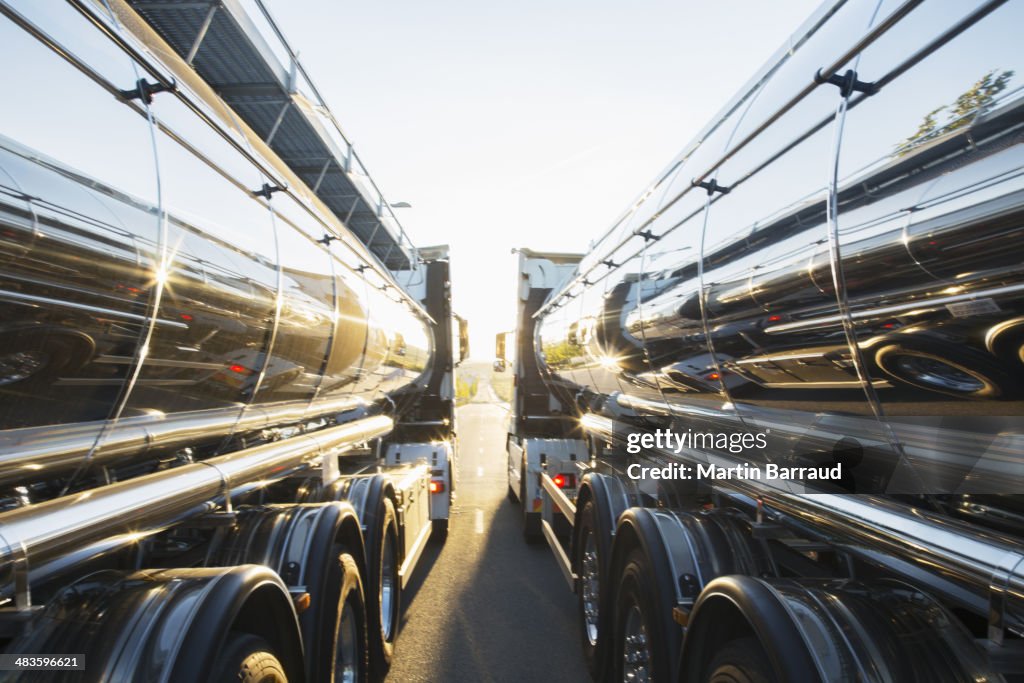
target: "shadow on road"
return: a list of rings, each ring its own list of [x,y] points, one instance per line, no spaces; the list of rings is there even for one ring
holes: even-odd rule
[[[529,546],[522,537],[521,508],[507,500],[504,450],[506,406],[496,403],[472,403],[459,410],[460,450],[458,495],[446,544],[428,547],[403,597],[402,629],[388,682],[392,683],[447,682],[457,683],[559,681],[584,683],[589,680],[583,662],[575,596],[569,589],[546,545]]]

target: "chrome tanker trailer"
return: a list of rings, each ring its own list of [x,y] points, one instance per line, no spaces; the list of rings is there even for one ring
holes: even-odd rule
[[[1024,52],[1010,27],[1024,25],[1024,4],[875,1],[825,2],[585,255],[519,251],[516,387],[508,445],[510,498],[522,503],[527,537],[545,537],[578,597],[583,651],[596,681],[1018,681],[1024,673],[1024,92],[1021,83]]]
[[[452,376],[460,339],[453,331],[446,249],[413,250],[321,101],[310,100],[292,52],[268,16],[235,2],[213,3],[195,16],[196,3],[62,2],[0,2],[4,105],[0,112],[0,680],[161,681],[360,681],[385,675],[399,628],[400,595],[430,535],[444,537],[452,494],[454,446]],[[321,156],[311,174],[302,153]],[[173,31],[192,32],[184,46]]]

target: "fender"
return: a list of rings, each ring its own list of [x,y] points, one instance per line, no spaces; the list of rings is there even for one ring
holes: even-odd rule
[[[652,589],[655,597],[654,602],[660,607],[652,618],[661,622],[662,632],[666,634],[667,657],[671,667],[675,669],[679,658],[680,642],[679,634],[680,628],[673,619],[673,608],[680,600],[676,579],[672,574],[672,564],[669,558],[669,550],[665,544],[652,509],[632,507],[621,514],[612,546],[611,573],[613,589],[606,592],[608,599],[602,602],[601,609],[611,609],[618,601],[618,578],[624,566],[626,558],[633,548],[640,547],[649,560],[654,579]],[[674,670],[671,679],[676,679]]]
[[[618,479],[594,472],[590,472],[583,476],[576,502],[577,516],[588,501],[593,501],[597,514],[597,522],[600,533],[597,539],[599,556],[603,558],[603,569],[607,570],[611,556],[611,544],[614,537],[619,516],[629,507],[627,494]],[[580,541],[579,525],[574,523],[572,535],[572,570],[578,574],[579,568],[576,564]]]
[[[200,681],[211,669],[231,627],[236,624],[244,626],[243,630],[265,637],[279,647],[278,655],[290,680],[304,680],[303,649],[296,612],[287,588],[276,573],[267,567],[256,565],[244,565],[227,569],[204,569],[174,570],[164,573],[168,579],[211,578],[188,624],[179,626],[182,637],[175,650],[185,656],[174,656],[169,681]]]
[[[280,577],[270,568],[251,564],[227,568],[144,570],[130,574],[109,570],[94,573],[59,590],[25,632],[11,643],[12,651],[39,652],[69,651],[86,653],[90,665],[82,680],[202,681],[208,675],[232,627],[264,637],[274,645],[290,681],[304,681],[302,642],[293,603]]]
[[[679,681],[701,681],[709,673],[701,670],[707,660],[703,654],[729,638],[721,633],[731,626],[746,624],[762,644],[779,680],[812,683],[828,683],[819,670],[809,647],[782,599],[767,582],[753,577],[734,575],[715,578],[702,591],[691,614],[680,654]]]
[[[365,577],[368,560],[366,542],[368,530],[376,523],[377,510],[382,496],[390,498],[395,507],[396,514],[400,515],[398,502],[393,483],[388,477],[378,474],[369,476],[344,477],[323,488],[323,501],[341,501],[351,511],[351,519],[342,522],[341,526],[344,533],[340,538],[359,565],[361,576]],[[401,555],[404,547],[402,537],[404,528],[399,516],[399,551]],[[348,528],[352,523],[356,526],[355,532]]]
[[[361,560],[363,553],[361,533],[354,509],[348,502],[335,502],[273,506],[239,510],[239,520],[232,535],[209,561],[230,566],[242,563],[253,563],[265,565],[275,570],[287,586],[300,589],[310,595],[310,606],[297,617],[307,653],[306,662],[309,675],[313,677],[315,662],[322,661],[318,649],[322,645],[320,635],[325,623],[333,623],[338,599],[337,586],[332,583],[331,572],[337,565],[337,557],[343,549],[353,555],[362,572]]]

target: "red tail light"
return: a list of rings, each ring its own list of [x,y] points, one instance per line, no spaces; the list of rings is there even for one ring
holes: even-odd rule
[[[429,484],[429,489],[430,493],[441,493],[445,491],[445,486],[443,481],[436,480],[432,480]]]
[[[575,488],[575,475],[569,474],[556,474],[551,478],[556,487],[561,488]]]
[[[228,367],[233,372],[244,375],[250,375],[254,372],[244,366],[238,364],[234,364]]]

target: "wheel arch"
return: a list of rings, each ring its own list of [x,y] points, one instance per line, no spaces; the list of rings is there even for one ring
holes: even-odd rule
[[[574,574],[578,574],[580,570],[578,560],[581,530],[579,522],[580,516],[587,503],[593,500],[594,496],[590,479],[592,474],[585,475],[576,498],[575,503],[576,513],[573,521],[570,550],[571,568]]]
[[[203,680],[212,667],[229,631],[237,630],[263,637],[279,648],[278,656],[290,680],[305,681],[303,646],[296,610],[286,587],[275,571],[263,565],[242,565],[220,570],[220,574],[212,579],[201,601],[197,606],[179,644],[179,652],[188,652],[191,656],[175,658],[169,680]],[[194,572],[182,570],[185,579]]]
[[[394,485],[390,478],[382,474],[377,474],[369,479],[365,496],[363,497],[361,509],[356,510],[363,535],[360,572],[363,577],[367,576],[366,569],[369,565],[369,558],[367,554],[371,549],[371,541],[375,536],[373,530],[379,522],[378,517],[385,498],[391,500],[396,512],[396,524],[399,537],[399,563],[404,560],[402,553],[403,544],[401,540],[403,531],[398,523],[397,515],[398,503]]]
[[[576,513],[578,518],[587,502],[594,502],[597,524],[606,536],[604,547],[610,549],[615,536],[619,517],[626,508],[626,500],[619,481],[609,476],[594,472],[589,472],[583,477],[576,500]],[[571,542],[572,571],[578,572],[577,560],[580,540],[580,525],[574,521]],[[605,569],[609,566],[611,552],[606,552]],[[621,496],[621,501],[617,500]]]
[[[338,505],[339,513],[334,536],[335,542],[343,547],[356,561],[359,568],[360,576],[365,576],[366,569],[365,558],[365,545],[361,523],[352,505],[346,501],[340,501],[334,504]]]
[[[657,613],[650,617],[659,621],[666,640],[668,665],[672,670],[672,679],[676,679],[680,648],[679,627],[673,619],[673,609],[678,600],[678,588],[672,573],[672,563],[669,559],[669,551],[665,544],[652,509],[634,507],[626,510],[619,516],[615,534],[612,541],[607,599],[602,601],[602,609],[613,609],[619,600],[619,589],[622,575],[631,552],[639,548],[645,556],[653,576],[652,588]],[[613,626],[612,638],[619,638],[617,626]]]
[[[703,670],[710,660],[703,655],[731,640],[749,635],[757,638],[764,648],[779,680],[798,680],[810,683],[825,683],[800,630],[783,602],[766,582],[750,576],[732,575],[719,577],[709,582],[699,597],[689,618],[680,654],[679,681],[704,681],[708,672]]]

